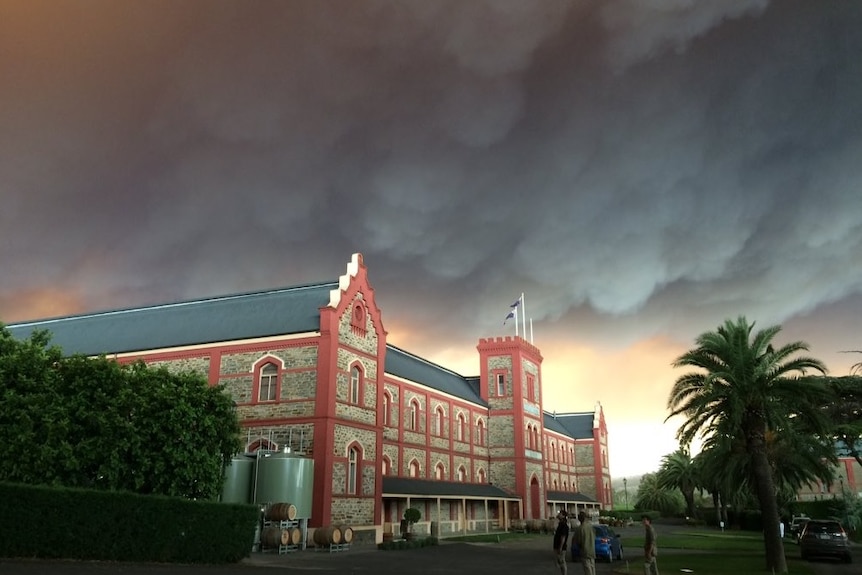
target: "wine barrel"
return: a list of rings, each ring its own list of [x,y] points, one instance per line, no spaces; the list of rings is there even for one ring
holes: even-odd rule
[[[544,532],[549,533],[555,532],[558,521],[554,519],[545,519],[543,525],[544,523]]]
[[[302,542],[302,530],[298,527],[291,527],[285,530],[288,542],[284,545],[300,545]]]
[[[339,528],[341,532],[341,541],[346,544],[350,544],[352,541],[354,533],[352,527],[345,525],[340,525]]]
[[[313,541],[316,546],[335,545],[341,544],[342,540],[342,532],[337,526],[333,525],[320,527],[315,530],[313,536]]]
[[[290,503],[281,502],[279,503],[274,503],[269,506],[266,511],[266,519],[272,521],[293,521],[296,517],[297,511],[296,506]]]
[[[512,519],[511,522],[511,528],[513,531],[524,532],[526,531],[526,521],[522,519]]]
[[[527,531],[533,533],[537,533],[541,531],[542,527],[542,520],[534,519],[528,519],[526,522]]]
[[[264,548],[276,548],[282,545],[289,545],[289,537],[288,530],[283,530],[276,527],[266,527],[263,531],[261,537],[261,543]]]

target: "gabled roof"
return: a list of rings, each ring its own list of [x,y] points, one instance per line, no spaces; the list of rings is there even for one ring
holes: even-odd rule
[[[595,412],[556,414],[550,414],[545,411],[543,421],[545,428],[570,437],[574,439],[592,439],[594,436],[593,431]]]
[[[520,499],[491,484],[482,484],[419,479],[413,478],[389,476],[383,476],[382,481],[382,489],[384,496],[407,495],[421,497],[457,497]]]
[[[431,362],[391,345],[386,345],[385,372],[392,375],[417,383],[465,400],[487,407],[487,402],[480,397],[478,390],[478,377],[465,377]]]
[[[546,498],[549,501],[584,502],[598,503],[598,501],[584,494],[579,492],[547,491]]]
[[[330,282],[166,304],[78,315],[14,324],[7,327],[15,338],[27,339],[34,330],[48,330],[53,333],[52,343],[61,347],[66,354],[96,355],[131,352],[289,334],[320,331],[320,308],[329,304],[330,290],[338,288],[338,281]]]

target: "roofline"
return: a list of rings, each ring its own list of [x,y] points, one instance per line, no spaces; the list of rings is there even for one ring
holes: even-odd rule
[[[124,314],[157,309],[167,309],[220,301],[224,301],[260,295],[265,295],[289,291],[296,291],[308,289],[316,289],[331,285],[338,286],[338,281],[323,282],[271,289],[222,295],[176,302],[157,304],[152,304],[136,307],[97,311],[63,316],[59,316],[16,323],[7,324],[6,327],[13,328],[20,328],[44,326],[50,324],[81,319]]]
[[[453,375],[462,379],[477,379],[481,376],[466,376],[414,354],[387,342],[386,347],[402,353],[409,357],[425,364]]]

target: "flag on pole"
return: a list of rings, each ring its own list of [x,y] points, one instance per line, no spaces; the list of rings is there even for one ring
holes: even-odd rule
[[[520,306],[522,299],[523,296],[520,296],[515,302],[510,305],[510,308],[517,308]]]
[[[504,319],[503,324],[504,325],[506,325],[507,321],[510,319],[515,317],[515,312],[516,311],[512,310],[511,311],[510,310]]]

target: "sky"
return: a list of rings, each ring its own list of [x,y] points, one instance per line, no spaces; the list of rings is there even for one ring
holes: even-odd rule
[[[678,421],[666,421],[669,388],[685,372],[670,365],[700,334],[742,314],[759,327],[782,325],[776,343],[804,340],[834,375],[845,375],[862,356],[841,351],[862,349],[862,2],[835,0],[537,0],[263,1],[249,0],[0,0],[0,319],[3,323],[327,281],[343,274],[352,253],[362,252],[391,343],[465,375],[478,375],[478,338],[514,334],[514,323],[502,324],[510,305],[521,293],[543,361],[544,408],[559,413],[591,411],[600,401],[609,426],[611,472],[615,479],[657,470],[663,456],[675,450]]]

